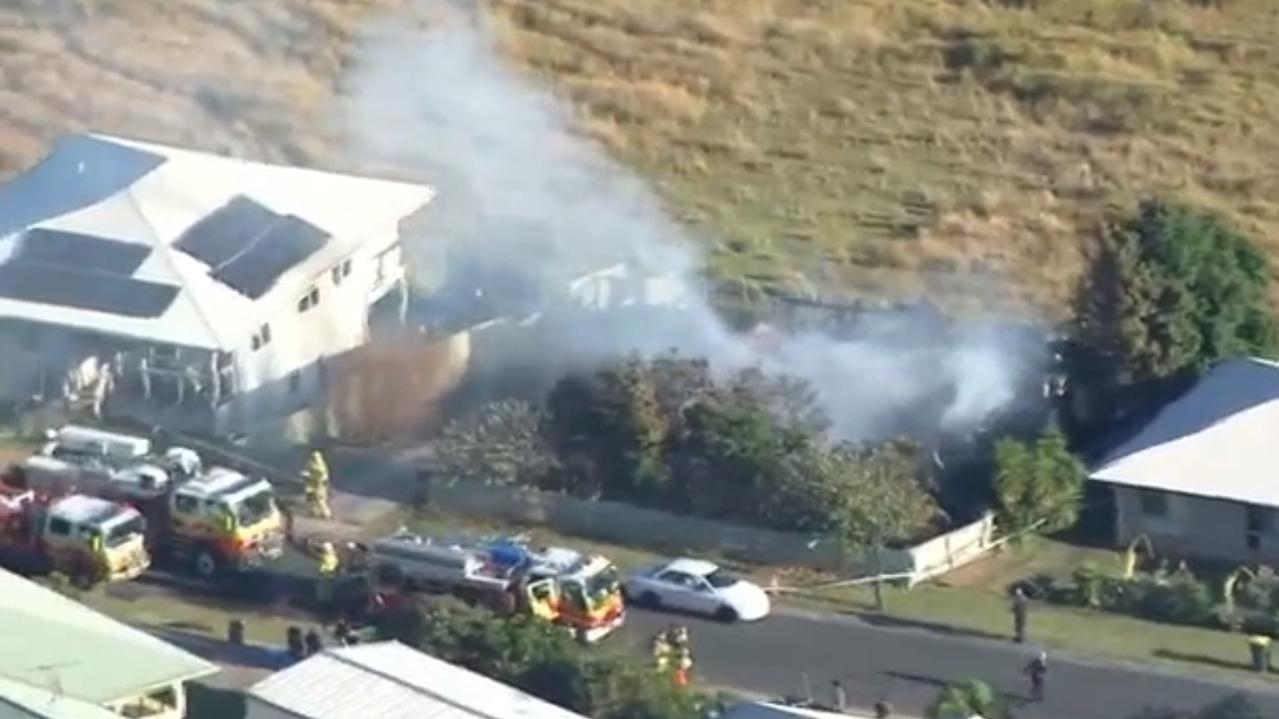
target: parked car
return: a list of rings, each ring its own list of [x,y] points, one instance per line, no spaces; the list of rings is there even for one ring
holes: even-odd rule
[[[628,576],[623,583],[624,596],[633,604],[653,608],[663,608],[710,616],[723,621],[759,621],[770,613],[771,603],[767,593],[759,586],[740,579],[710,561],[680,558],[643,569]]]

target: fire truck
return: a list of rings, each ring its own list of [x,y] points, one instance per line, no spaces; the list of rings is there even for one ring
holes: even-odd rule
[[[487,600],[557,623],[571,630],[579,640],[589,643],[602,639],[624,623],[625,615],[618,569],[608,558],[559,547],[531,548],[521,541],[504,539],[490,541],[436,540],[403,530],[372,543],[368,548],[368,564],[379,574],[396,574],[409,586],[448,591],[468,598]]]
[[[251,569],[282,555],[284,540],[283,520],[270,483],[224,467],[203,468],[198,455],[186,448],[172,448],[162,456],[153,453],[149,439],[71,425],[58,431],[40,453],[27,459],[20,467],[26,485],[38,491],[72,491],[130,504],[147,518],[148,540],[154,555],[186,566],[204,579],[224,572]]]
[[[54,498],[37,494],[33,491],[0,484],[0,562],[20,571],[35,573],[57,571],[66,574],[79,586],[88,587],[101,582],[125,581],[141,575],[150,565],[150,557],[145,544],[145,522],[140,512],[133,508],[99,498],[80,494],[72,494]]]

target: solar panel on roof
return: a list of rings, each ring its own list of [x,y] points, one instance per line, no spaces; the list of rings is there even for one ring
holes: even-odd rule
[[[61,306],[140,318],[153,318],[162,315],[176,298],[179,288],[175,286],[139,280],[101,272],[87,272],[51,265],[14,260],[0,265],[0,297],[21,301]]]
[[[247,250],[212,273],[213,277],[252,299],[257,299],[267,292],[282,274],[323,247],[329,237],[325,231],[295,216],[285,216]]]
[[[150,248],[144,245],[71,232],[45,228],[35,228],[25,232],[16,259],[21,261],[41,263],[82,270],[93,270],[123,276],[131,276],[150,253]]]
[[[246,250],[282,219],[277,213],[249,198],[235,195],[228,203],[199,221],[185,232],[174,244],[178,249],[203,261],[211,267],[216,269]]]

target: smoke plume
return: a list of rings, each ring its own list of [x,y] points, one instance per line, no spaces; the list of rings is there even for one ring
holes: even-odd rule
[[[675,348],[685,355],[704,355],[721,371],[754,365],[811,380],[838,433],[848,439],[866,439],[901,430],[900,415],[931,398],[942,397],[936,416],[947,431],[967,432],[1014,398],[1021,355],[988,330],[962,330],[940,339],[931,328],[907,319],[867,319],[837,339],[821,333],[744,337],[729,331],[704,298],[699,273],[702,264],[695,241],[668,215],[643,181],[607,157],[595,144],[575,133],[571,112],[557,98],[508,66],[494,50],[483,20],[472,4],[441,1],[418,5],[418,27],[403,19],[368,29],[346,81],[342,120],[352,152],[365,163],[405,168],[428,178],[440,190],[424,229],[407,250],[418,267],[483,265],[497,292],[521,285],[565,285],[575,276],[623,260],[647,275],[666,274],[683,290],[681,312],[637,316],[638,309],[618,313],[605,326],[559,323],[536,360],[569,368],[633,352],[650,353]],[[877,324],[891,323],[891,342]]]

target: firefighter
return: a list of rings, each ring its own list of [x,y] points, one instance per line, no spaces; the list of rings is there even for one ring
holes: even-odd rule
[[[660,672],[666,672],[670,667],[670,663],[672,651],[666,632],[659,632],[653,637],[652,644],[652,654],[655,668]]]
[[[327,464],[319,450],[312,452],[302,473],[305,481],[305,490],[308,503],[314,516],[323,519],[330,519],[332,515],[328,500],[330,479]]]
[[[326,541],[317,544],[317,567],[319,575],[317,586],[317,600],[322,606],[326,606],[332,601],[336,579],[340,566],[340,561],[334,545],[330,542]]]
[[[674,661],[676,683],[680,686],[688,686],[691,681],[691,676],[694,662],[692,656],[690,639],[687,627],[680,625],[671,628],[668,632],[668,640],[671,647]]]

